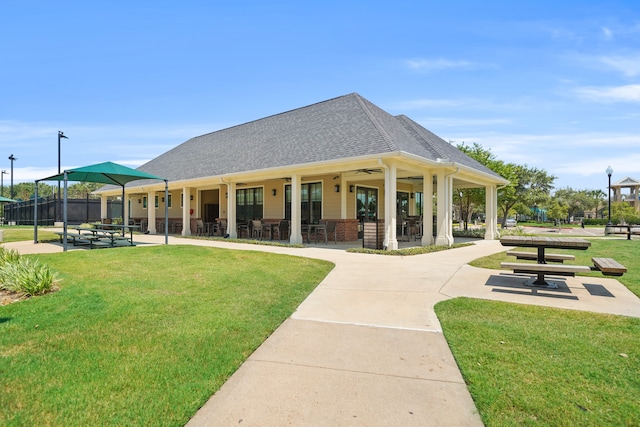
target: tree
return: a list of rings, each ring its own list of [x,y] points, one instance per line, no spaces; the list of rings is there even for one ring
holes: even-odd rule
[[[562,204],[557,200],[552,200],[548,208],[547,212],[547,216],[555,221],[559,223],[562,219],[567,217],[568,213],[568,207]]]
[[[535,168],[530,168],[526,165],[520,165],[509,163],[503,167],[499,173],[511,182],[505,187],[498,192],[498,207],[502,217],[503,227],[509,214],[520,204],[522,208],[529,208],[534,205],[540,205],[549,198],[550,191],[553,187],[553,181],[557,178],[543,170]]]
[[[473,213],[477,210],[484,209],[486,197],[486,192],[484,188],[468,188],[460,190],[460,194],[458,200],[460,207],[461,218],[464,224],[464,229],[468,230],[468,224],[473,217]],[[483,148],[479,143],[474,143],[470,146],[463,143],[457,145],[457,148],[484,165],[497,172],[503,167],[503,162],[496,159],[494,154],[489,150]]]
[[[589,190],[575,190],[569,187],[564,188],[556,191],[553,197],[567,207],[568,212],[567,213],[568,217],[574,217],[578,214],[583,214],[585,210],[589,209],[593,204],[594,199]]]
[[[463,143],[456,147],[468,155],[511,182],[498,191],[498,207],[502,218],[501,223],[503,227],[509,214],[517,209],[521,212],[530,212],[530,206],[541,203],[548,199],[556,177],[541,169],[527,167],[527,165],[519,165],[498,160],[490,150],[483,148],[479,143],[474,143],[470,146]]]

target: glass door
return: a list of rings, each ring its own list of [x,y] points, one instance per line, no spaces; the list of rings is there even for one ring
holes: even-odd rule
[[[356,194],[356,214],[359,221],[358,234],[358,238],[362,238],[363,223],[366,222],[376,221],[378,219],[377,215],[378,197],[378,190],[373,188],[357,187]]]

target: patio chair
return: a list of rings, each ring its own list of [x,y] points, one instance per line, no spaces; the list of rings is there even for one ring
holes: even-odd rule
[[[336,225],[337,225],[336,221],[326,221],[325,227],[325,236],[332,234],[334,239],[334,244],[337,244],[337,240]],[[325,243],[327,243],[326,241],[325,239]]]
[[[262,224],[260,220],[252,220],[251,223],[251,237],[254,239],[258,239],[262,240],[263,233]]]
[[[246,238],[250,238],[251,234],[251,224],[252,223],[249,222],[245,223],[238,223],[237,226],[237,232],[238,238],[242,238],[243,231],[244,232],[246,232]]]
[[[290,222],[287,220],[280,220],[277,228],[275,229],[278,235],[278,240],[282,240],[289,239],[290,237]]]
[[[196,235],[199,236],[204,236],[205,228],[205,227],[204,223],[202,219],[196,219]]]

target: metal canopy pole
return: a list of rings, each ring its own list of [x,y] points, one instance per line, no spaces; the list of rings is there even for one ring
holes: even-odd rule
[[[40,181],[35,181],[34,207],[34,244],[38,244],[38,189],[38,182]]]
[[[67,236],[67,231],[68,227],[67,220],[68,214],[67,207],[68,187],[67,189],[68,174],[66,170],[64,172],[64,192],[63,215],[63,251],[66,252],[68,247]]]

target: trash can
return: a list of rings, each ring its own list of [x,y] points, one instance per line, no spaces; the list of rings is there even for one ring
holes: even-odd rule
[[[370,222],[363,222],[363,248],[374,249],[383,249],[384,232],[384,221],[372,221]]]

